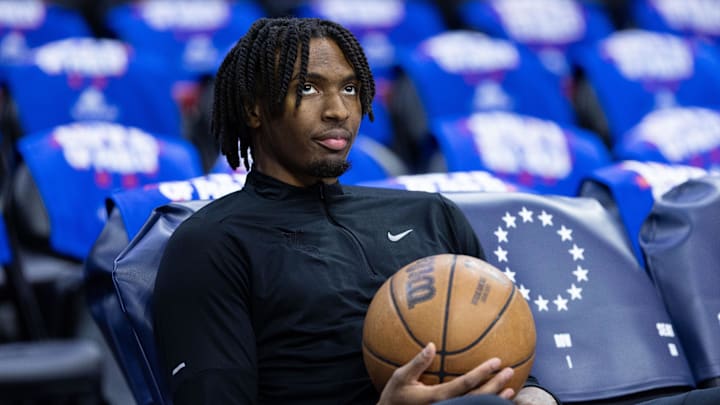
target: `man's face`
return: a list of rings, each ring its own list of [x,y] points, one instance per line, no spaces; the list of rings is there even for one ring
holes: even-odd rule
[[[310,41],[306,82],[298,83],[299,57],[295,64],[295,70],[285,101],[283,114],[278,117],[263,116],[256,107],[256,113],[262,116],[258,119],[253,155],[254,165],[262,172],[284,182],[298,186],[307,186],[319,181],[332,182],[348,168],[347,156],[358,130],[362,115],[358,78],[336,43],[328,38],[315,38]],[[303,94],[299,108],[295,108],[296,90],[299,86]]]

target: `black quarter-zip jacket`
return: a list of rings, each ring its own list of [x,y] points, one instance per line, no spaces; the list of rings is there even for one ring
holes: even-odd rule
[[[308,403],[375,403],[378,398],[365,369],[361,350],[362,327],[366,309],[380,285],[400,268],[421,257],[443,253],[463,254],[485,258],[472,228],[457,206],[441,194],[321,184],[306,188],[294,187],[252,170],[243,189],[208,204],[179,226],[168,242],[159,270],[154,293],[155,331],[161,361],[175,404]]]

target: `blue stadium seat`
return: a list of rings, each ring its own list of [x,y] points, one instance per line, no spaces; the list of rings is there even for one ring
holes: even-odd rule
[[[713,1],[701,0],[687,0],[680,2],[669,0],[630,0],[632,20],[639,28],[648,30],[664,32],[705,39],[720,45],[720,16],[717,3]]]
[[[720,54],[717,49],[708,43],[673,35],[636,29],[627,29],[614,33],[594,46],[584,48],[579,52],[578,63],[594,92],[607,124],[609,143],[614,144],[623,139],[626,133],[651,111],[663,108],[682,106],[702,106],[714,108],[720,105]]]
[[[542,65],[537,56],[525,47],[503,39],[493,38],[479,32],[460,30],[453,30],[436,35],[422,42],[412,50],[402,51],[400,61],[401,67],[413,83],[423,107],[426,118],[431,126],[433,120],[450,115],[464,115],[480,111],[506,111],[529,115],[551,120],[567,125],[575,123],[574,113],[569,100],[562,92],[561,80]]]
[[[38,0],[27,0],[23,1],[0,1],[0,64],[18,62],[26,58],[33,48],[43,45],[49,42],[65,38],[82,36],[86,37],[91,36],[92,32],[81,14],[75,10],[50,2]]]
[[[27,135],[19,140],[18,148],[23,160],[25,170],[30,176],[24,178],[36,187],[45,212],[23,212],[30,208],[26,193],[14,192],[18,213],[37,221],[44,216],[48,222],[45,226],[50,247],[54,252],[80,260],[84,259],[101,230],[106,219],[104,207],[105,198],[117,188],[128,189],[162,181],[191,178],[201,174],[199,158],[192,145],[181,139],[152,134],[137,128],[102,122],[84,122],[65,125]]]
[[[648,269],[665,302],[679,338],[685,348],[697,385],[703,387],[720,385],[720,347],[717,343],[720,339],[720,295],[717,290],[720,283],[720,252],[717,241],[717,231],[720,227],[720,177],[717,173],[686,181],[676,186],[658,198],[640,234],[640,242],[647,259]]]
[[[674,331],[674,326],[647,273],[639,266],[623,236],[621,227],[597,201],[587,198],[573,198],[521,193],[458,193],[447,195],[459,205],[470,221],[484,248],[488,261],[506,274],[516,285],[531,307],[536,324],[537,338],[536,356],[532,373],[565,403],[598,403],[619,404],[624,396],[636,397],[655,390],[686,390],[695,385],[684,350]]]
[[[533,52],[537,53],[547,68],[562,77],[570,79],[575,62],[574,54],[578,48],[588,46],[612,33],[614,28],[606,12],[596,3],[578,0],[516,0],[512,1],[500,0],[471,0],[460,3],[458,14],[466,26],[499,38],[505,38],[528,46]]]
[[[523,187],[501,179],[490,172],[478,170],[472,171],[427,173],[396,176],[381,180],[360,182],[359,185],[415,191],[450,193],[469,192],[530,192]]]
[[[537,356],[533,373],[565,402],[608,400],[610,404],[616,398],[660,389],[683,391],[693,386],[694,382],[683,348],[674,333],[673,325],[648,276],[637,264],[628,246],[624,243],[619,226],[596,200],[585,198],[550,197],[524,193],[478,193],[465,192],[445,194],[458,203],[470,220],[487,251],[489,261],[502,270],[518,285],[519,291],[529,300],[537,324],[538,338]],[[167,392],[158,369],[152,319],[151,298],[156,272],[166,241],[177,225],[208,202],[197,200],[160,206],[126,249],[117,257],[113,274],[114,287],[123,312],[121,327],[133,330],[134,338],[125,349],[125,354],[142,363],[146,370],[145,385],[152,388],[155,403],[168,403]]]
[[[0,73],[0,80],[4,80],[17,109],[19,123],[24,133],[33,133],[49,129],[55,126],[78,121],[104,121],[139,127],[150,132],[178,136],[182,135],[180,111],[172,96],[172,80],[165,72],[161,59],[151,55],[136,53],[125,42],[109,39],[81,38],[77,37],[54,41],[33,50],[33,56],[25,63],[5,65]]]
[[[650,112],[619,141],[613,149],[613,155],[619,160],[653,161],[672,164],[680,164],[698,167],[709,170],[720,169],[720,111],[701,107],[677,107],[658,110]]]
[[[214,75],[218,62],[235,43],[240,39],[255,20],[265,16],[265,12],[257,2],[249,0],[234,1],[222,0],[215,0],[199,2],[192,0],[144,0],[117,4],[107,11],[106,18],[107,26],[122,40],[132,45],[136,51],[152,53],[162,56],[167,72],[177,80],[194,80],[203,75]]]
[[[693,166],[677,165],[656,162],[622,161],[600,168],[588,174],[583,180],[579,194],[582,196],[596,199],[623,224],[628,242],[632,247],[634,254],[641,265],[645,266],[645,262],[639,242],[640,229],[658,198],[671,188],[690,179],[706,175],[708,171]]]
[[[394,152],[371,137],[359,133],[348,155],[348,160],[351,164],[350,169],[338,179],[344,184],[354,184],[365,181],[381,180],[386,178],[408,173],[403,162],[396,156]]]
[[[593,170],[611,164],[610,155],[597,136],[579,128],[559,125],[552,121],[504,112],[484,112],[452,119],[438,120],[433,129],[449,171],[487,170],[503,180],[523,186],[538,193],[577,196],[582,178]]]

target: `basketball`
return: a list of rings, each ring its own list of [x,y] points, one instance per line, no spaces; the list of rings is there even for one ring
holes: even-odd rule
[[[419,259],[403,267],[383,284],[372,299],[363,325],[363,356],[366,368],[375,387],[381,391],[395,369],[407,363],[431,341],[436,345],[436,357],[419,380],[426,384],[436,384],[449,381],[469,371],[491,357],[500,357],[503,367],[513,367],[514,375],[508,386],[518,392],[529,375],[535,356],[536,334],[533,317],[529,306],[513,282],[495,267],[480,259],[464,255],[440,254]]]

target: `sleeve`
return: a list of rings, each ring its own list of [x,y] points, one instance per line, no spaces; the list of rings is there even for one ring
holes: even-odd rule
[[[485,260],[485,255],[477,236],[472,226],[465,215],[456,203],[444,196],[439,195],[445,207],[445,211],[448,215],[451,228],[451,232],[455,239],[455,244],[459,249],[458,253],[476,257]]]
[[[161,261],[155,286],[153,300],[155,335],[161,368],[175,405],[192,404],[243,404],[256,402],[257,394],[257,367],[255,339],[251,322],[248,266],[233,239],[222,230],[221,224],[209,223],[201,218],[191,217],[178,227],[169,240]]]

